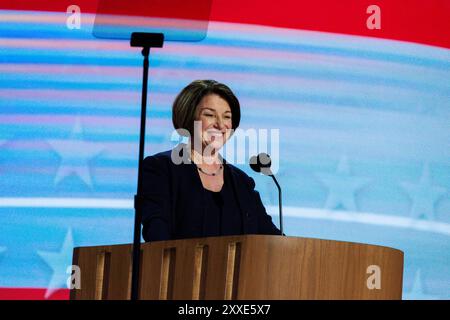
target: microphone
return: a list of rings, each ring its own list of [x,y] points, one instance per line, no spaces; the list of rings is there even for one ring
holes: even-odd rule
[[[274,181],[276,185],[278,190],[279,202],[279,213],[280,229],[281,235],[283,235],[283,231],[282,208],[282,193],[281,188],[275,176],[270,169],[271,165],[271,161],[270,156],[266,153],[261,153],[256,156],[252,156],[249,161],[250,167],[255,171],[271,177]]]

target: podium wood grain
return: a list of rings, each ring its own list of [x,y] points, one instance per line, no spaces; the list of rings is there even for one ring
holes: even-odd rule
[[[355,243],[307,238],[255,235],[248,235],[154,242],[142,244],[141,251],[141,268],[139,294],[140,299],[198,300],[209,299],[221,300],[248,299],[253,300],[270,299],[401,299],[402,293],[403,255],[401,251],[386,247]],[[130,293],[132,244],[74,248],[73,264],[79,266],[81,271],[81,289],[71,289],[71,299],[129,299]],[[380,289],[369,289],[367,282],[371,275],[369,266],[379,266],[381,281]]]

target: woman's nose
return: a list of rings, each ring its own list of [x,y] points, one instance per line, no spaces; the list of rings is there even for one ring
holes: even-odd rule
[[[221,129],[223,129],[224,125],[224,122],[222,118],[220,117],[216,117],[216,123],[215,121],[216,128]]]

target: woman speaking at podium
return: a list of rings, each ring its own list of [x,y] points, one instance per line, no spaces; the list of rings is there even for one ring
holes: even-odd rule
[[[280,231],[273,223],[271,218],[266,212],[255,186],[254,180],[241,170],[226,162],[218,152],[227,141],[240,122],[240,103],[228,86],[213,80],[198,80],[191,83],[180,92],[173,103],[172,115],[173,125],[178,132],[189,137],[189,144],[180,144],[172,150],[145,157],[143,169],[143,193],[144,197],[142,223],[144,241],[153,241],[229,235],[254,234],[270,234],[279,235]]]

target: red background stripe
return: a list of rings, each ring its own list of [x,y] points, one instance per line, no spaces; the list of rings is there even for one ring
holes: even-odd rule
[[[280,1],[262,0],[213,0],[211,15],[211,21],[217,21],[254,24],[299,29],[322,31],[393,39],[428,44],[450,48],[450,0],[325,0],[319,1],[279,0]],[[0,7],[4,9],[27,10],[58,11],[65,12],[67,7],[72,4],[80,6],[82,12],[96,13],[97,0],[51,0],[0,0]],[[381,8],[382,30],[367,30],[366,25],[367,14],[365,9],[371,4],[376,4]]]
[[[0,300],[41,300],[45,299],[46,288],[0,288]],[[52,294],[47,298],[50,300],[69,300],[69,289],[59,289]]]

